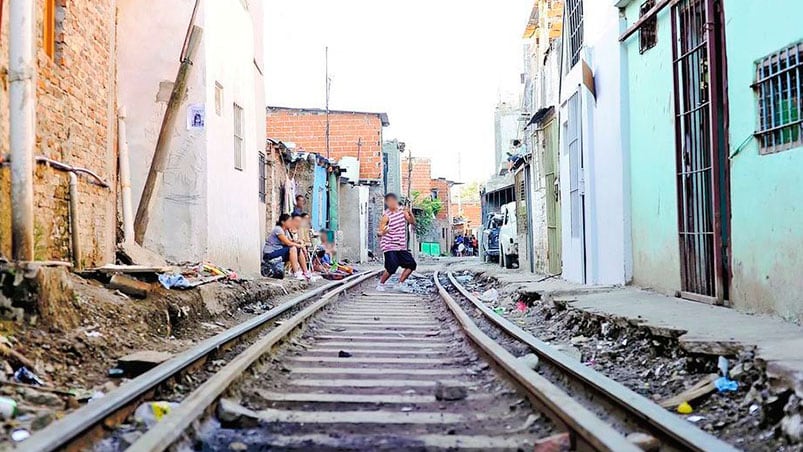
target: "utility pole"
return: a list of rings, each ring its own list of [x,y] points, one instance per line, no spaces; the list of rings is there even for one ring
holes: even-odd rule
[[[326,152],[326,156],[328,160],[330,157],[330,111],[329,107],[330,97],[330,91],[331,81],[329,75],[329,69],[328,46],[325,46],[325,99],[326,121],[325,140]]]
[[[411,213],[413,212],[413,202],[411,194],[412,178],[413,163],[412,152],[410,148],[408,151],[408,167],[407,198],[409,206]],[[411,243],[412,238],[415,233],[415,229],[412,225],[408,225],[407,244],[408,249],[411,248]]]

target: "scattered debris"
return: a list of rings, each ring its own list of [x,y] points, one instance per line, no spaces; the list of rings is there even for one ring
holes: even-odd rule
[[[190,288],[190,283],[183,275],[175,273],[167,273],[159,275],[158,279],[161,285],[166,289],[185,289]]]
[[[556,452],[570,450],[572,446],[570,437],[568,433],[562,433],[554,435],[536,441],[533,451],[536,452]]]
[[[435,398],[439,401],[456,401],[465,399],[468,395],[468,391],[466,387],[462,385],[458,385],[446,384],[440,381],[437,381],[435,389]]]
[[[125,376],[125,372],[123,369],[117,368],[110,368],[107,374],[109,378],[122,378]]]
[[[644,451],[649,452],[657,451],[660,447],[660,443],[656,437],[647,434],[639,432],[634,432],[627,435],[626,438],[628,441],[637,446]]]
[[[716,386],[714,382],[718,379],[716,374],[710,374],[696,384],[676,396],[663,400],[659,404],[665,408],[671,408],[687,402],[692,402],[716,390]]]
[[[18,369],[14,374],[14,378],[17,382],[25,384],[33,385],[44,386],[44,382],[35,374],[23,366]]]
[[[128,376],[134,377],[146,372],[173,357],[170,353],[155,351],[148,351],[146,350],[133,353],[120,358],[118,360],[117,368],[121,369]]]
[[[16,429],[12,431],[11,436],[12,440],[16,442],[21,442],[27,439],[31,436],[31,434],[28,430],[24,429]]]
[[[235,401],[228,399],[221,399],[218,404],[217,411],[217,418],[225,428],[246,428],[258,426],[259,421],[259,414],[244,407]]]
[[[165,416],[169,414],[172,409],[176,408],[180,404],[164,401],[145,402],[135,410],[134,417],[137,422],[149,428],[153,427],[157,423],[161,421]]]
[[[244,443],[240,442],[233,442],[229,444],[228,449],[231,451],[235,451],[237,452],[242,451],[246,451],[248,450],[248,446]]]
[[[539,364],[539,360],[538,356],[532,353],[530,353],[525,355],[518,358],[518,360],[529,368],[533,370],[537,369]]]
[[[352,357],[352,354],[348,352],[342,350],[338,352],[338,357],[341,358],[347,358]]]
[[[108,286],[112,290],[118,290],[126,295],[143,299],[147,297],[151,289],[151,284],[147,283],[120,274],[116,274],[112,276]]]
[[[6,397],[0,397],[0,419],[10,419],[14,418],[17,414],[17,405],[16,401],[10,398]]]
[[[694,411],[692,407],[688,402],[684,401],[677,406],[677,412],[681,414],[690,414]]]
[[[498,301],[499,297],[499,293],[496,288],[491,288],[482,293],[478,298],[482,301],[488,303],[494,303]]]

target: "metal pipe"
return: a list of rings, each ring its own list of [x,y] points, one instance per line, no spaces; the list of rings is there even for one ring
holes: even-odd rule
[[[34,243],[33,176],[35,136],[35,112],[36,102],[34,82],[35,75],[34,42],[34,0],[15,0],[10,2],[9,23],[9,61],[8,78],[10,83],[9,94],[9,114],[11,162],[12,238],[12,251],[14,259],[20,261],[31,261],[34,257]]]
[[[82,264],[82,260],[79,229],[78,212],[79,195],[78,194],[78,178],[75,172],[69,172],[69,203],[71,235],[72,253],[74,269],[79,271],[83,269]]]
[[[126,122],[125,124],[126,112],[125,107],[121,107],[118,111],[118,142],[120,183],[121,187],[122,217],[124,241],[134,240],[134,219],[132,201],[130,173],[129,150],[127,141]]]

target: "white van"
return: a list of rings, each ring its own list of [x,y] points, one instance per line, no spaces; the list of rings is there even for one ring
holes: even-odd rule
[[[512,202],[502,206],[501,210],[502,220],[502,225],[499,232],[499,265],[509,269],[518,264],[517,222],[516,215],[516,202]]]

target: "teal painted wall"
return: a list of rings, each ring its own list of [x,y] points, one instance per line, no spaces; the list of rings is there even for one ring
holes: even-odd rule
[[[731,300],[737,308],[760,312],[773,312],[790,319],[803,320],[803,202],[803,146],[770,155],[759,155],[758,141],[752,138],[731,161],[731,184],[733,272]],[[758,110],[756,95],[750,86],[755,80],[755,61],[803,39],[803,3],[799,0],[772,0],[772,8],[766,2],[735,0],[724,0],[728,68],[731,154],[756,131]]]
[[[632,227],[633,267],[633,283],[643,287],[649,287],[664,292],[672,293],[680,288],[680,270],[676,204],[674,111],[670,12],[668,8],[658,15],[658,37],[656,46],[640,55],[638,33],[624,43],[629,84],[628,90],[629,108],[629,121]],[[625,11],[629,25],[638,19],[640,2],[632,2]]]

